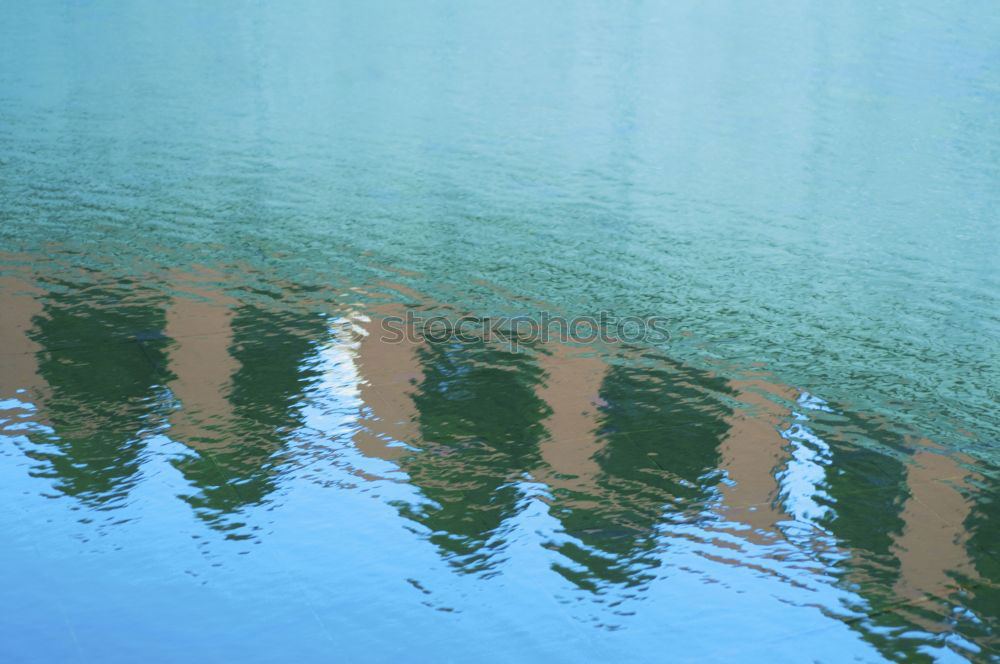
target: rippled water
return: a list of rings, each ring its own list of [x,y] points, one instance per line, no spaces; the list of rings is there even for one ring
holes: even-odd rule
[[[70,2],[38,0],[0,6],[0,473],[4,510],[2,658],[6,661],[460,661],[893,660],[1000,659],[999,384],[1000,16],[989,3],[430,3]],[[670,340],[596,346],[530,342],[518,350],[488,341],[384,343],[378,322],[406,312],[477,316],[528,314],[659,316],[669,319]]]

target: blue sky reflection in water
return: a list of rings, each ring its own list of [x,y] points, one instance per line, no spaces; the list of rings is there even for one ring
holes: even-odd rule
[[[987,3],[773,4],[424,3],[76,3],[38,1],[0,7],[0,465],[2,469],[4,661],[431,661],[748,659],[845,661],[997,659],[1000,595],[997,478],[998,198],[1000,17]],[[539,312],[576,316],[603,311],[671,320],[669,343],[590,347],[528,343],[519,354],[489,342],[381,344],[377,321],[407,312],[481,316]]]

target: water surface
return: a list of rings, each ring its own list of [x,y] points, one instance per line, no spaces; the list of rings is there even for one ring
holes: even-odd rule
[[[0,466],[4,475],[3,658],[12,661],[425,661],[770,659],[840,661],[996,659],[1000,613],[996,410],[1000,295],[996,211],[1000,202],[1000,18],[987,3],[754,3],[423,3],[81,3],[44,0],[0,8]],[[381,343],[378,321],[407,311],[477,317],[538,313],[666,317],[670,339],[621,345]]]

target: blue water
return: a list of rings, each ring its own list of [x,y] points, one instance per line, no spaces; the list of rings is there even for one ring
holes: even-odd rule
[[[733,3],[238,2],[35,2],[0,4],[0,489],[5,509],[0,653],[6,661],[568,661],[997,659],[1000,607],[997,520],[1000,336],[1000,15],[989,2]],[[409,311],[478,317],[523,314],[655,316],[668,320],[669,336],[625,347],[528,343],[520,352],[485,343],[379,345],[377,321]]]

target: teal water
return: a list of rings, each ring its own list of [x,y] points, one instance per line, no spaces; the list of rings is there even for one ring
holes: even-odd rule
[[[1000,144],[1000,16],[989,3],[430,3],[64,2],[41,0],[0,6],[0,435],[7,542],[0,559],[7,619],[0,642],[6,661],[425,661],[769,659],[997,659],[1000,606],[997,526]],[[550,312],[668,318],[671,339],[630,348],[566,349],[536,344],[517,354],[485,343],[378,346],[371,321],[409,308],[477,316]]]

